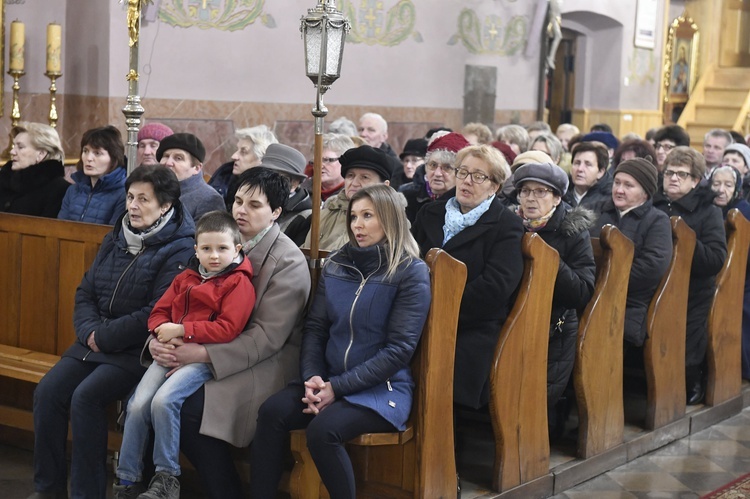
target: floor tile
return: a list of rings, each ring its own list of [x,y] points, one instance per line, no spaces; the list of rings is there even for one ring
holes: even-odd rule
[[[652,463],[656,465],[662,470],[672,473],[679,472],[726,472],[726,470],[714,462],[702,456],[651,456],[647,459]]]
[[[629,491],[648,491],[659,490],[668,492],[677,491],[689,491],[687,487],[667,472],[627,472],[613,471],[608,474],[625,489]]]

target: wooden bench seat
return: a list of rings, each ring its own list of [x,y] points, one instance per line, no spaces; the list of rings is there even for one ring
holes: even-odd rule
[[[601,231],[600,238],[591,238],[597,264],[597,274],[594,292],[580,319],[575,367],[573,373],[579,417],[578,455],[582,458],[594,456],[622,443],[624,432],[623,379],[623,338],[627,291],[634,250],[633,243],[614,226],[606,224]]]
[[[19,215],[0,213],[0,253],[8,263],[0,274],[0,424],[27,430],[33,428],[31,411],[33,386],[43,377],[75,339],[72,319],[75,293],[83,275],[93,261],[103,238],[113,228],[106,226]]]
[[[647,406],[645,424],[646,429],[655,429],[677,420],[686,414],[685,360],[686,320],[690,274],[696,238],[695,233],[680,217],[671,217],[673,252],[669,267],[654,295],[649,306],[647,318],[647,327],[648,337],[644,344],[644,362],[647,384]]]
[[[557,277],[559,258],[557,251],[545,243],[539,234],[526,233],[522,242],[522,251],[524,259],[524,271],[515,302],[501,330],[496,350],[490,380],[490,411],[495,441],[495,455],[493,477],[493,489],[501,492],[549,473],[549,446],[547,416],[547,351],[549,339],[551,308],[555,282]]]
[[[750,224],[736,208],[729,212],[726,221],[727,245],[727,258],[722,269],[716,278],[716,289],[708,320],[707,374],[706,403],[713,406],[739,396],[742,382],[741,371],[742,316],[747,259],[750,242]]]
[[[460,304],[466,279],[466,266],[441,249],[431,249],[425,259],[431,270],[432,301],[421,339],[411,364],[415,385],[413,406],[406,430],[401,432],[365,434],[350,441],[348,447],[357,479],[358,495],[376,497],[454,498],[457,487],[454,447],[452,390],[446,392],[445,387],[453,385],[456,331]],[[307,448],[304,429],[291,432],[291,448],[295,463],[289,482],[289,492],[292,498],[309,498],[328,497]]]
[[[27,381],[33,383],[38,383],[45,374],[59,361],[60,357],[56,355],[43,353],[21,348],[4,345],[0,345],[0,376],[12,378]]]

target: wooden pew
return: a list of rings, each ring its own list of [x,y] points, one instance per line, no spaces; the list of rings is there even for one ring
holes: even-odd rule
[[[452,390],[445,390],[453,384],[456,333],[460,303],[466,278],[466,266],[440,249],[431,249],[425,258],[431,270],[432,302],[420,342],[411,365],[416,386],[411,414],[405,432],[365,434],[349,442],[349,449],[357,479],[358,493],[375,497],[451,498],[456,497],[457,485],[454,446]],[[295,463],[290,477],[289,492],[292,498],[307,498],[328,497],[307,448],[304,429],[291,432],[291,448]]]
[[[708,319],[708,340],[707,357],[708,371],[706,391],[706,403],[711,406],[719,404],[740,395],[741,383],[741,360],[740,356],[742,335],[742,313],[746,265],[750,243],[750,224],[738,210],[734,209],[729,212],[726,220],[727,244],[728,253],[724,266],[716,278],[716,290]]]
[[[549,473],[549,446],[547,416],[547,351],[549,336],[552,299],[558,270],[559,258],[557,251],[546,244],[538,234],[526,233],[523,240],[524,271],[515,303],[502,328],[495,353],[494,363],[490,379],[490,411],[495,439],[495,456],[493,476],[493,489],[501,492]]]
[[[33,385],[56,363],[60,356],[75,339],[72,321],[75,291],[85,271],[93,261],[103,237],[113,228],[105,226],[10,214],[0,213],[0,253],[8,264],[0,275],[0,380],[0,424],[25,429],[33,428],[30,409]]]
[[[673,248],[672,258],[668,269],[657,289],[648,309],[647,322],[648,337],[644,344],[644,361],[648,390],[645,426],[649,429],[659,428],[684,416],[686,408],[685,367],[685,343],[687,304],[690,274],[696,238],[694,231],[679,217],[671,217]]]
[[[579,417],[578,456],[585,459],[610,449],[623,442],[624,426],[624,411],[622,394],[623,380],[623,332],[628,284],[634,249],[633,243],[612,225],[605,225],[602,229],[600,238],[591,238],[597,263],[597,278],[593,295],[580,318],[574,378]]]

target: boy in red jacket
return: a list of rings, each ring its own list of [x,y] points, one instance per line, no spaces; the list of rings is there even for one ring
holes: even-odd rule
[[[196,224],[196,257],[191,259],[186,270],[176,277],[169,288],[155,305],[149,318],[148,325],[154,337],[162,343],[176,342],[215,343],[229,342],[239,335],[249,320],[255,301],[255,292],[251,282],[252,270],[250,262],[242,253],[239,229],[231,214],[221,211],[206,213]],[[114,485],[115,498],[178,498],[180,486],[176,477],[180,475],[179,456],[180,432],[180,412],[183,402],[213,376],[207,363],[191,363],[173,371],[152,362],[128,404],[122,445],[116,474],[121,483]],[[138,496],[146,488],[142,485],[143,457],[148,442],[150,426],[154,427],[155,439],[153,456],[156,472],[146,492]]]

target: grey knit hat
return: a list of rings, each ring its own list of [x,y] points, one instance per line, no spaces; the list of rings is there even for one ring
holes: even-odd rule
[[[727,146],[724,151],[724,156],[728,152],[735,152],[741,155],[745,162],[746,167],[750,168],[750,147],[743,144],[735,143]]]

